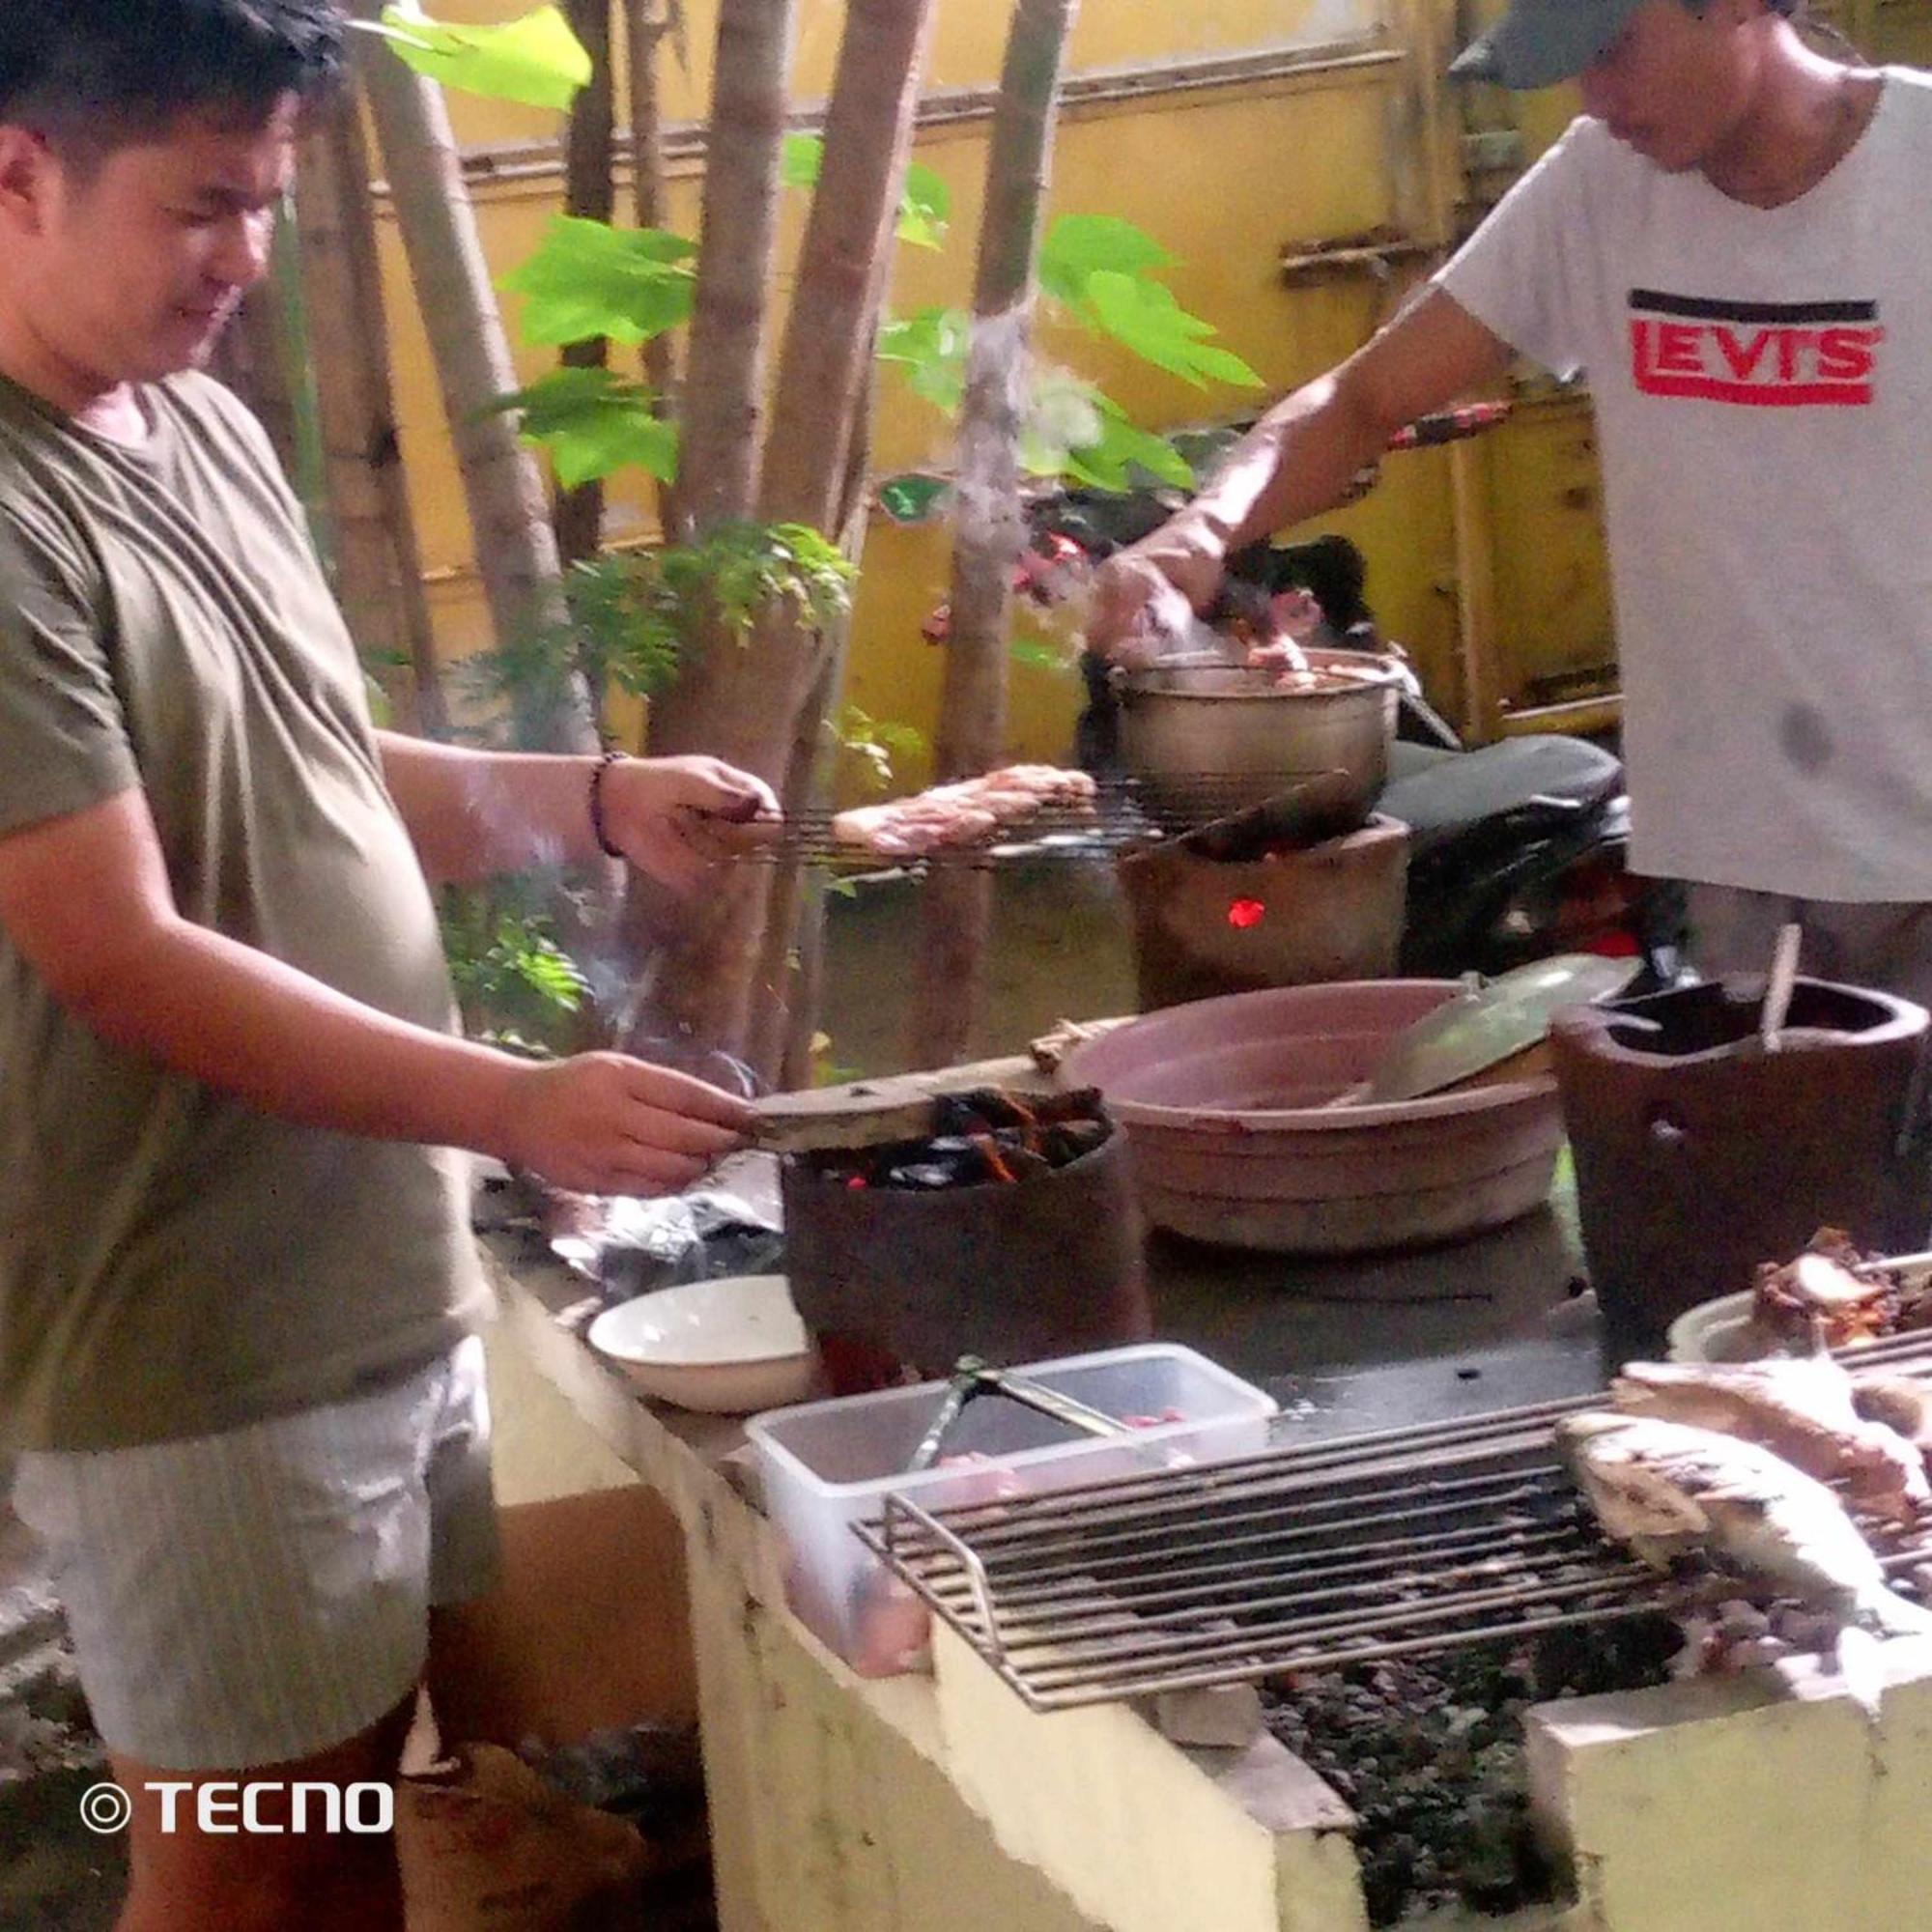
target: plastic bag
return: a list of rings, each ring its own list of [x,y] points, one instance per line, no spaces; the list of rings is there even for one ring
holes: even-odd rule
[[[739,1194],[720,1189],[700,1189],[682,1195],[647,1199],[614,1198],[597,1203],[598,1211],[551,1239],[554,1253],[596,1283],[606,1302],[621,1301],[659,1289],[727,1276],[780,1271],[785,1245],[778,1217],[760,1210]]]

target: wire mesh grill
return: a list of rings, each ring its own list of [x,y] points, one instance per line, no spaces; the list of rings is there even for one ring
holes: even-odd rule
[[[1606,1399],[1599,1395],[1195,1467],[1163,1467],[1081,1489],[927,1513],[900,1495],[856,1533],[1036,1710],[1046,1711],[1157,1692],[1292,1675],[1654,1612],[1684,1601],[1685,1585],[1638,1562],[1605,1538],[1555,1454],[1552,1424]],[[1932,1381],[1932,1340],[1918,1335],[1860,1348],[1848,1366]],[[1893,1578],[1932,1559],[1932,1522],[1908,1530],[1861,1520]]]
[[[940,845],[929,851],[896,854],[839,837],[834,812],[815,809],[782,818],[708,828],[726,857],[759,862],[844,867],[990,867],[1018,858],[1094,860],[1189,833],[1293,788],[1311,774],[1283,773],[1278,778],[1205,773],[1165,776],[1155,782],[1126,776],[1102,779],[1092,804],[1043,807],[974,842]]]

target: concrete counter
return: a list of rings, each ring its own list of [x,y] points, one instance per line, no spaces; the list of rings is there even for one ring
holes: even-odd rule
[[[559,1264],[492,1242],[505,1315],[499,1339],[557,1392],[573,1425],[670,1505],[684,1540],[722,1927],[730,1932],[1368,1932],[1345,1806],[1271,1738],[1237,1749],[1180,1749],[1133,1706],[1097,1706],[1037,1718],[949,1630],[937,1633],[933,1675],[867,1682],[825,1650],[783,1607],[782,1549],[750,1494],[739,1425],[643,1404],[580,1339],[594,1299]],[[1542,1708],[1528,1723],[1534,1815],[1575,1871],[1576,1897],[1507,1919],[1436,1917],[1437,1932],[1874,1932],[1919,1924],[1932,1892],[1932,1842],[1917,1824],[1932,1783],[1932,1645],[1890,1645],[1882,1719],[1869,1723],[1817,1663]],[[1538,1401],[1601,1385],[1603,1367],[1588,1304],[1572,1293],[1578,1257],[1562,1189],[1552,1208],[1490,1236],[1433,1253],[1327,1264],[1227,1255],[1162,1241],[1151,1250],[1156,1329],[1267,1385],[1284,1402],[1283,1435],[1343,1434]]]

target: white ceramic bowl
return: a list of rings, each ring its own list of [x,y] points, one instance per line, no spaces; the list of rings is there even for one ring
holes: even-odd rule
[[[603,1312],[590,1325],[587,1340],[621,1370],[639,1393],[695,1411],[743,1415],[798,1402],[813,1392],[818,1357],[781,1275],[725,1277],[654,1292]]]

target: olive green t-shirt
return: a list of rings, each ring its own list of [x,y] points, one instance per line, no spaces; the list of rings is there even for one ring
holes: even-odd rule
[[[454,1023],[432,897],[383,777],[357,660],[263,431],[216,383],[189,374],[144,388],[150,440],[133,450],[91,434],[0,380],[0,836],[71,813],[139,785],[147,793],[180,912],[387,1013],[437,1030]],[[0,1439],[22,1448],[97,1449],[199,1435],[354,1395],[421,1365],[476,1324],[485,1294],[467,1218],[462,1155],[321,1130],[271,1117],[107,1043],[68,1012],[0,933]]]

